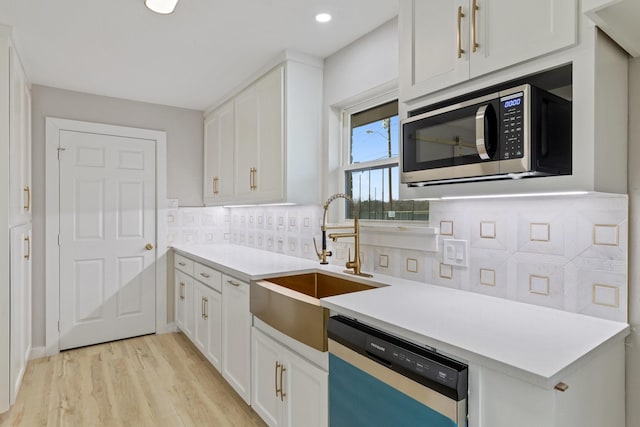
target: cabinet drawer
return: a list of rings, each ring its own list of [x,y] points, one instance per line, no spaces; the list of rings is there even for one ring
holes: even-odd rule
[[[191,260],[178,254],[175,254],[175,268],[180,270],[192,276],[194,275],[194,262]]]
[[[200,264],[196,262],[193,268],[194,273],[194,277],[199,281],[205,284],[211,288],[220,292],[222,291],[222,274],[219,272],[207,266]]]

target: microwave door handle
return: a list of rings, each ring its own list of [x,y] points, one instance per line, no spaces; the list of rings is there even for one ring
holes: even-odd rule
[[[479,107],[476,113],[475,119],[476,125],[476,147],[478,154],[482,160],[489,160],[490,158],[489,154],[486,148],[485,137],[486,133],[485,128],[486,120],[486,116],[488,105],[484,105]]]

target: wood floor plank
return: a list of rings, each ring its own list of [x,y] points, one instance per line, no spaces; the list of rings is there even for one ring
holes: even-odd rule
[[[142,427],[146,426],[163,427],[237,426],[246,427],[266,425],[236,393],[184,335],[176,334],[151,335],[67,351],[51,356],[29,362],[16,403],[8,412],[0,415],[0,427]]]

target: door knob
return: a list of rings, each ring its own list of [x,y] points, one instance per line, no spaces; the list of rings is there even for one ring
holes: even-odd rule
[[[147,243],[145,247],[146,249],[147,250],[152,250],[154,248],[153,244],[149,243],[148,244]]]

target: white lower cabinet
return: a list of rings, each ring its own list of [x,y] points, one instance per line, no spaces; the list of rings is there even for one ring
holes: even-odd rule
[[[229,276],[222,275],[222,296],[223,300],[222,309],[222,375],[243,399],[250,405],[251,377],[250,373],[251,363],[251,317],[249,305],[249,284]]]
[[[219,292],[204,285],[196,281],[194,288],[194,299],[195,325],[194,344],[216,368],[220,371],[221,367],[221,333],[222,329],[221,324],[222,296]]]
[[[31,316],[31,298],[31,223],[16,227],[11,230],[11,252],[10,295],[11,302],[10,315],[11,328],[10,341],[10,403],[14,404],[27,366],[29,354],[31,350]]]
[[[592,352],[561,377],[555,385],[543,387],[512,376],[505,372],[481,366],[470,366],[469,389],[469,427],[553,427],[625,427],[625,347],[622,339]]]
[[[183,272],[176,269],[175,272],[175,287],[176,291],[175,300],[175,322],[177,327],[188,337],[193,341],[195,326],[194,295],[194,279]]]
[[[249,404],[251,393],[250,357],[251,345],[251,316],[249,306],[249,284],[231,277],[179,254],[175,254],[175,324],[194,344],[213,366],[217,369],[240,396]]]
[[[254,327],[252,333],[252,370],[253,374],[252,389],[252,404],[253,408],[269,426],[328,426],[328,373],[308,361],[280,343]]]
[[[222,303],[221,286],[222,274],[210,268],[176,255],[175,284],[175,324],[189,338],[216,369],[221,370]]]

